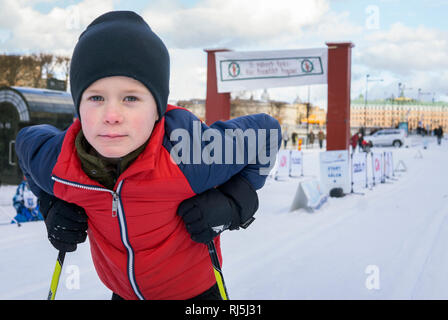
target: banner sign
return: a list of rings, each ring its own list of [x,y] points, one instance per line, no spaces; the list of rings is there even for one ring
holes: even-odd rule
[[[232,51],[216,52],[215,55],[218,93],[235,91],[250,90],[267,88],[295,86],[317,84],[326,84],[327,80],[328,48],[317,48],[314,49],[267,51],[236,52]]]
[[[334,188],[342,188],[345,193],[350,193],[350,176],[348,154],[348,150],[337,150],[333,151],[320,152],[320,174],[322,185],[326,188],[328,192]]]
[[[290,176],[303,176],[303,152],[298,150],[293,150],[291,151],[290,160]]]
[[[391,178],[393,175],[393,158],[391,150],[386,152],[384,152],[384,164],[385,168],[384,169],[384,173],[387,178]]]
[[[373,178],[374,184],[377,183],[382,182],[383,180],[383,171],[382,154],[380,153],[372,153],[372,162]]]
[[[276,163],[277,163],[277,169],[275,175],[275,179],[279,178],[280,177],[289,177],[290,167],[290,150],[285,150],[283,149],[278,151]]]
[[[317,210],[327,201],[328,197],[325,193],[318,180],[314,179],[311,179],[300,182],[295,194],[293,201],[290,208],[290,212],[298,209],[303,208],[309,210]]]
[[[363,188],[367,183],[367,161],[366,157],[367,153],[361,152],[363,153],[353,153],[352,156],[352,180],[353,184],[363,184]]]

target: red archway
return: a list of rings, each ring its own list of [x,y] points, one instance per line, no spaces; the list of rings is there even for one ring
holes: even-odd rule
[[[327,42],[328,51],[327,90],[327,150],[343,150],[348,149],[350,136],[350,98],[351,76],[351,49],[355,46],[350,42]],[[207,54],[207,83],[206,102],[205,121],[209,125],[217,121],[230,119],[230,93],[219,93],[217,89],[217,82],[215,52],[231,51],[227,49],[211,49],[205,51]]]

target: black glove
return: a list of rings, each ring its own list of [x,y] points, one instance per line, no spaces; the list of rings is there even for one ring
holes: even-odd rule
[[[48,194],[42,193],[39,198],[39,206],[42,214],[45,220],[49,240],[54,247],[60,251],[69,252],[75,251],[78,243],[86,241],[88,224],[87,223],[87,216],[83,208],[71,203],[66,202]]]
[[[212,240],[218,235],[226,229],[235,230],[241,227],[245,229],[256,219],[252,217],[258,209],[258,196],[256,192],[247,180],[238,174],[222,185],[217,188],[213,188],[191,198],[185,200],[178,206],[178,215],[182,218],[186,225],[187,231],[190,233],[192,240],[201,243],[206,243]]]

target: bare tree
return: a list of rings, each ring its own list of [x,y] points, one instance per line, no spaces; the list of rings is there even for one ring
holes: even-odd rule
[[[68,84],[70,68],[70,64],[71,62],[70,57],[64,56],[57,56],[56,59],[56,64],[61,66],[65,76],[66,87]]]
[[[54,76],[54,69],[56,65],[56,62],[53,54],[44,53],[40,53],[39,56],[40,60],[42,64],[42,76],[44,73],[47,79],[48,79]]]
[[[16,85],[17,82],[19,78],[19,74],[21,70],[22,63],[21,58],[23,58],[19,55],[4,55],[2,59],[2,65],[4,66],[0,67],[0,68],[4,70],[3,74],[6,85],[11,86]]]
[[[33,87],[39,87],[40,85],[43,73],[44,63],[39,54],[32,54],[31,57],[32,60],[34,65],[33,68],[32,76],[33,82]]]
[[[66,84],[68,83],[70,61],[70,57],[58,56],[48,53],[37,53],[29,55],[0,55],[0,85],[5,85],[9,86],[18,85],[32,86],[37,88],[46,86],[45,85],[42,80],[44,76],[48,79],[54,77],[55,71],[57,67],[61,67],[64,73]]]
[[[5,55],[0,55],[0,86],[5,85],[7,85],[6,77],[6,73],[8,69],[7,64],[7,56]]]
[[[20,78],[25,85],[36,87],[39,87],[40,73],[40,71],[38,67],[38,64],[34,56],[30,55],[27,55],[22,57],[22,71],[20,74]]]

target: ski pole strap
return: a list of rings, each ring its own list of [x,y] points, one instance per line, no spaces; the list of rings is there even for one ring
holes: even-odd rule
[[[229,299],[222,272],[215,245],[213,241],[213,240],[209,242],[208,241],[207,245],[212,263],[214,273],[221,296],[224,300],[229,300]]]
[[[65,252],[63,251],[59,251],[59,252],[56,263],[51,282],[49,293],[47,299],[48,300],[55,300],[55,297],[57,289],[62,268],[65,256]]]

